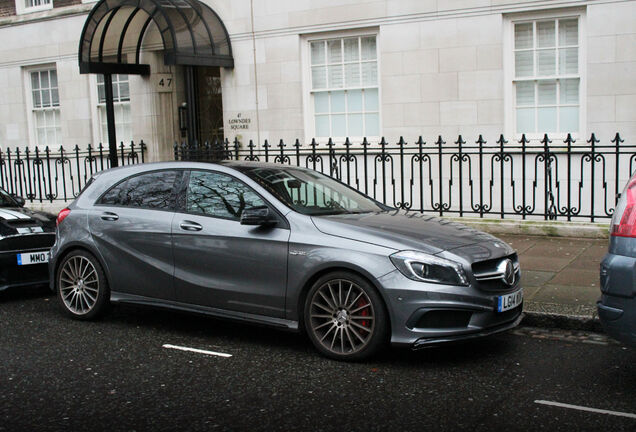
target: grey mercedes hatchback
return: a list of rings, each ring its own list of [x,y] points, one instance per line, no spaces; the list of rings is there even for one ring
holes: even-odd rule
[[[489,335],[515,327],[521,320],[523,298],[517,254],[509,245],[488,234],[438,218],[390,208],[329,177],[309,169],[254,162],[203,163],[197,162],[167,162],[123,167],[98,173],[75,201],[58,215],[57,238],[50,255],[51,286],[68,316],[79,319],[93,319],[103,312],[110,302],[149,305],[199,313],[305,332],[321,354],[341,360],[359,360],[373,354],[386,342],[416,348]]]

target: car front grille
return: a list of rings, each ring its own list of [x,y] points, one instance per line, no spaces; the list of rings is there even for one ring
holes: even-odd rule
[[[51,248],[55,241],[55,233],[38,233],[36,234],[29,234],[12,236],[0,239],[0,252],[13,251],[27,251],[33,249]]]
[[[473,274],[478,288],[487,291],[502,291],[509,290],[518,284],[521,277],[520,268],[517,253],[508,256],[474,263],[472,265]],[[501,269],[502,262],[506,260],[511,260],[514,270],[514,282],[508,285],[504,280],[504,273]]]

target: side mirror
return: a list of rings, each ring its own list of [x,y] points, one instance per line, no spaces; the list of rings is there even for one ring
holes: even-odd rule
[[[15,195],[11,195],[11,196],[15,202],[16,202],[19,207],[24,207],[25,203],[25,201],[23,197]]]
[[[277,219],[271,210],[266,206],[258,206],[249,208],[243,210],[240,220],[240,224],[243,225],[259,226],[272,225],[276,223]]]

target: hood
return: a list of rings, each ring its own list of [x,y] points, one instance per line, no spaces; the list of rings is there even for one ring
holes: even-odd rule
[[[399,250],[417,250],[432,254],[438,254],[447,251],[473,262],[504,256],[515,252],[505,243],[491,235],[455,222],[415,212],[409,212],[401,210],[393,210],[384,212],[357,214],[347,214],[328,216],[315,216],[311,218],[319,231],[327,234],[370,243]]]
[[[28,234],[36,232],[55,232],[55,216],[46,212],[31,210],[27,208],[13,207],[0,207],[0,236],[5,236],[19,234]]]

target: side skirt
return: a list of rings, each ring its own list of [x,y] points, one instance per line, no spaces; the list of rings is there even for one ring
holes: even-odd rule
[[[263,325],[275,327],[289,331],[295,332],[299,331],[298,321],[287,320],[283,319],[241,312],[232,311],[204,306],[177,302],[168,300],[158,299],[118,292],[111,291],[111,302],[116,303],[142,305],[182,311],[196,313],[231,320]]]

